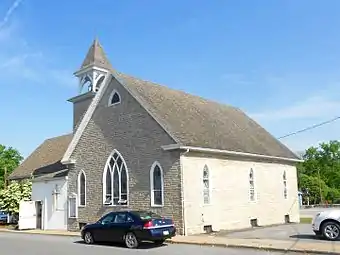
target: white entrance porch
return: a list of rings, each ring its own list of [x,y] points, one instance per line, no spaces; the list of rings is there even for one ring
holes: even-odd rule
[[[41,229],[48,230],[67,230],[67,180],[64,176],[63,178],[55,178],[51,179],[37,180],[33,181],[32,186],[32,194],[31,201],[42,201],[42,220]]]

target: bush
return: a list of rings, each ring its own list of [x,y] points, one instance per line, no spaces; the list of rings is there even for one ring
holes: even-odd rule
[[[0,209],[14,216],[18,214],[19,212],[19,205],[20,201],[25,200],[30,200],[31,198],[31,191],[32,185],[30,181],[20,181],[22,182],[13,181],[6,189],[0,190]]]

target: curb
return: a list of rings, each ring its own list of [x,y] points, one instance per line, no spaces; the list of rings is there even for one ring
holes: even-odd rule
[[[340,252],[326,251],[315,250],[307,249],[287,248],[288,249],[265,246],[254,246],[243,244],[232,244],[216,243],[212,243],[206,242],[202,243],[196,242],[182,241],[166,240],[166,243],[177,244],[195,245],[204,246],[216,247],[227,248],[240,248],[245,249],[260,250],[278,252],[285,252],[283,253],[292,252],[297,253],[318,254],[325,254],[340,255]]]
[[[271,251],[276,252],[286,252],[284,253],[291,252],[299,253],[316,254],[327,254],[340,255],[340,252],[326,251],[314,250],[308,249],[286,248],[288,249],[265,246],[255,246],[243,244],[237,244],[217,243],[205,242],[183,241],[177,241],[169,239],[165,241],[165,243],[174,244],[181,244],[201,246],[219,247],[224,248],[237,248],[257,250]],[[55,236],[76,237],[80,238],[80,234],[76,233],[73,234],[69,233],[52,233],[46,232],[42,233],[36,232],[29,232],[17,230],[1,229],[0,227],[0,232],[16,233],[21,234],[25,234],[46,235]]]
[[[27,234],[44,235],[60,236],[71,237],[80,237],[80,235],[79,233],[75,234],[67,233],[59,233],[47,232],[47,231],[43,233],[35,232],[31,232],[22,230],[18,230],[2,229],[0,227],[0,232],[5,232],[19,234]]]

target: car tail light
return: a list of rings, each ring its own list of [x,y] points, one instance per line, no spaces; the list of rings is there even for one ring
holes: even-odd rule
[[[143,228],[146,229],[153,227],[153,222],[152,221],[148,221],[145,223],[144,224]]]

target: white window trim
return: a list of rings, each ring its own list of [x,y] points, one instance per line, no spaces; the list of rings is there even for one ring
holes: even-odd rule
[[[252,167],[248,173],[248,179],[249,191],[248,195],[249,197],[249,201],[253,203],[257,201],[256,185],[255,178],[256,180],[255,176],[255,172],[253,168]],[[253,190],[254,198],[253,196],[253,200],[251,194]],[[250,177],[250,173],[252,173],[252,180]],[[252,187],[250,182],[252,181],[253,183],[253,187]]]
[[[163,207],[164,205],[164,173],[162,168],[159,162],[155,161],[152,165],[150,171],[150,191],[151,203],[151,207]],[[158,166],[161,172],[161,186],[162,204],[160,205],[158,205],[154,203],[154,181],[153,183],[154,177],[153,179],[154,170],[156,166]]]
[[[287,175],[285,170],[284,169],[283,178],[283,188],[284,198],[285,200],[288,199],[288,194],[287,179]]]
[[[111,202],[111,204],[107,204],[105,203],[106,199],[106,183],[107,171],[109,171],[111,172],[110,176],[111,180],[113,178],[112,176],[113,172],[111,171],[111,167],[109,166],[109,162],[111,158],[111,156],[110,155],[105,166],[103,173],[102,179],[103,195],[103,205],[106,206],[112,206],[112,201]],[[111,189],[113,189],[113,188],[111,185]],[[111,196],[111,201],[113,198]],[[112,185],[112,181],[111,184]]]
[[[103,172],[102,181],[102,186],[103,190],[102,191],[103,205],[109,207],[125,207],[129,206],[129,172],[125,160],[119,152],[118,150],[114,149],[113,151],[108,158],[106,162],[105,167]],[[113,180],[114,173],[111,168],[110,165],[110,161],[113,156],[116,152],[122,160],[123,165],[125,166],[127,181],[127,203],[126,205],[118,204],[117,205],[113,204],[113,193],[112,195],[111,193],[112,200],[111,204],[107,204],[105,203],[106,199],[106,174],[108,170],[111,171],[111,180]],[[112,193],[114,192],[114,184],[112,181],[111,185],[112,189]],[[119,179],[119,183],[121,182]]]
[[[68,218],[75,219],[79,218],[78,217],[78,205],[77,207],[78,202],[78,198],[76,193],[72,193],[68,198]],[[70,211],[71,213],[70,199],[74,199],[76,200],[75,203],[75,216],[71,216]]]
[[[203,204],[204,206],[208,206],[212,204],[211,197],[212,190],[211,186],[212,188],[211,181],[211,176],[209,167],[208,167],[206,163],[203,168],[202,174],[203,172],[202,178],[202,182],[201,182],[203,186],[203,193],[202,191],[203,199]],[[205,188],[204,183],[204,173],[205,169],[207,169],[208,175],[208,181],[209,185],[208,189],[209,199],[209,203],[205,203],[204,200],[204,192]]]
[[[120,94],[117,90],[114,89],[111,93],[109,97],[108,104],[108,106],[112,106],[120,104],[122,100],[122,98]],[[119,98],[119,102],[112,104],[111,103],[112,99],[115,94],[118,94]]]
[[[63,194],[62,188],[63,190],[63,185],[55,184],[55,187],[52,193],[53,197],[52,207],[52,211],[63,211],[63,205],[60,206],[60,202],[62,199],[58,196]]]
[[[87,178],[84,170],[81,170],[78,175],[78,180],[77,184],[78,188],[78,207],[84,207],[86,206],[87,196],[87,187],[86,182],[87,184]],[[84,174],[85,184],[84,182],[85,194],[85,204],[83,205],[79,204],[81,203],[81,187],[80,189],[81,185],[80,186],[81,179],[81,175]]]

